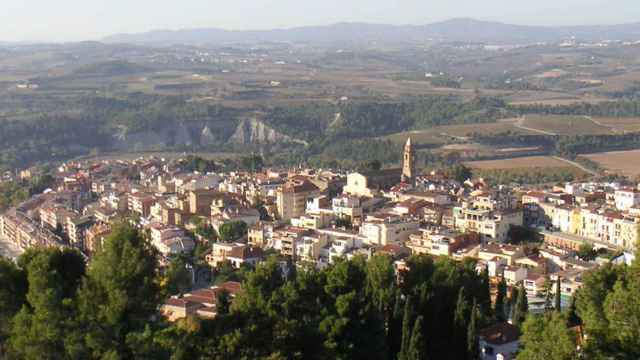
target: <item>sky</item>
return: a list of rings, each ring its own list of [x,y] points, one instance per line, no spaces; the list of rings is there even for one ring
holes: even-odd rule
[[[361,22],[395,24],[424,24],[461,17],[526,25],[583,25],[640,22],[640,0],[0,0],[0,41],[69,41],[96,40],[112,34],[141,32],[159,29],[176,29],[212,27],[238,30],[284,28],[309,25],[324,25],[339,22]]]

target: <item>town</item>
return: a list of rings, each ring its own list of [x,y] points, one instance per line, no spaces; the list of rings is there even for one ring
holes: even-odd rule
[[[68,247],[77,249],[89,260],[100,248],[117,222],[128,222],[141,230],[159,253],[161,266],[166,269],[176,258],[191,257],[190,279],[181,292],[168,298],[159,311],[170,321],[192,316],[215,318],[218,291],[228,292],[233,297],[243,290],[239,281],[212,282],[215,274],[253,268],[270,257],[277,257],[283,273],[325,268],[341,260],[383,254],[392,257],[396,275],[406,270],[408,256],[423,254],[462,261],[468,258],[475,259],[476,271],[488,273],[494,298],[503,282],[510,290],[521,287],[526,291],[530,312],[543,312],[550,296],[557,296],[563,309],[571,307],[573,296],[582,286],[583,274],[606,263],[631,263],[640,232],[640,185],[611,182],[576,182],[535,186],[489,185],[482,180],[437,169],[424,173],[416,167],[415,150],[409,137],[405,143],[401,168],[380,169],[375,163],[368,171],[348,172],[306,168],[219,172],[194,170],[193,162],[207,160],[191,157],[170,160],[151,157],[132,160],[71,161],[63,164],[53,173],[53,185],[0,216],[0,236],[13,247],[23,250],[33,247]],[[518,333],[509,322],[479,331],[484,358],[509,358],[518,350]],[[20,175],[25,179],[36,175],[24,170]]]

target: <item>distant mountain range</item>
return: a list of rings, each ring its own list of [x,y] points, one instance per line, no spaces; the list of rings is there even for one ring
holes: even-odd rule
[[[220,45],[238,43],[281,42],[326,44],[333,43],[357,44],[377,42],[382,43],[413,43],[424,42],[430,39],[437,41],[457,41],[500,44],[526,44],[540,42],[556,42],[574,37],[579,40],[586,41],[613,40],[640,40],[640,23],[615,25],[579,26],[567,26],[555,27],[515,25],[502,23],[481,21],[470,19],[454,19],[446,21],[425,25],[394,25],[355,23],[341,23],[324,26],[314,26],[283,29],[236,31],[212,28],[175,30],[158,30],[142,33],[113,35],[103,39],[106,43],[129,43],[153,45],[170,45],[175,44],[198,45]]]

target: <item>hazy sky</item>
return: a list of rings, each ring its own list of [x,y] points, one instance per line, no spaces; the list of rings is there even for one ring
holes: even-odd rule
[[[155,29],[172,29],[202,27],[216,27],[232,29],[261,29],[310,25],[319,25],[347,21],[399,24],[423,24],[458,17],[471,17],[483,20],[493,20],[518,24],[539,25],[607,24],[616,23],[640,22],[640,0],[0,0],[0,41],[48,40],[61,41],[98,39],[109,34],[124,32],[140,32]]]

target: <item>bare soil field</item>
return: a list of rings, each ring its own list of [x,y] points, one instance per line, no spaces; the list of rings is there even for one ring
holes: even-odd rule
[[[620,151],[594,154],[582,155],[584,157],[599,164],[603,168],[610,172],[632,177],[640,176],[640,150],[630,150],[628,151]]]
[[[535,168],[574,168],[573,166],[567,163],[548,156],[532,156],[528,157],[524,157],[505,159],[493,160],[473,161],[465,163],[468,166],[475,169],[512,169]]]

